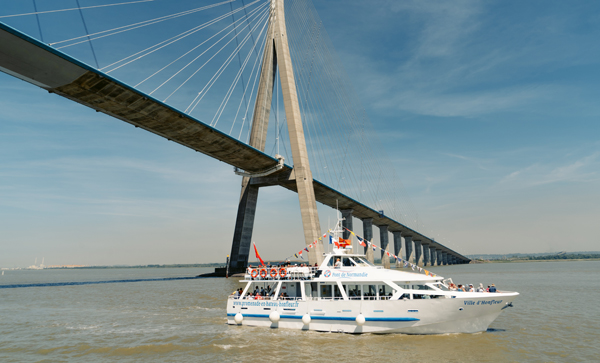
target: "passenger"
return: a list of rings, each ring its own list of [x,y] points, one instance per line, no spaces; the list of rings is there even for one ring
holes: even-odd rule
[[[422,299],[431,299],[431,296],[427,294],[423,294],[422,297]]]
[[[490,287],[488,284],[486,291],[487,292],[489,293],[490,292],[489,289],[490,291]]]
[[[340,259],[341,258],[337,258],[336,262],[335,263],[334,268],[339,269],[343,266],[342,265]]]
[[[485,291],[483,287],[482,283],[480,283],[478,289],[477,287],[477,292],[481,293]]]
[[[464,291],[464,290],[461,284],[460,283],[457,287],[457,291]]]
[[[261,287],[260,294],[261,296],[265,296],[265,291],[263,287]]]
[[[475,291],[473,285],[471,284],[469,284],[469,287],[468,292],[473,292]]]
[[[284,294],[282,291],[279,297],[280,300],[284,300],[285,298]]]
[[[240,295],[239,290],[235,290],[232,294],[233,298],[238,299]]]
[[[492,284],[489,290],[490,293],[496,293],[497,291],[497,290],[494,284]]]
[[[270,294],[271,290],[270,285],[268,285],[266,291],[267,294]]]
[[[449,290],[452,291],[456,291],[457,289],[456,285],[454,283],[450,283],[448,287]]]

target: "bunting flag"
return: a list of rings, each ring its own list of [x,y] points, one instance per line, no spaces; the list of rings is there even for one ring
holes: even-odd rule
[[[387,256],[390,257],[391,256],[389,252],[387,250],[386,252]]]
[[[304,248],[305,251],[308,252],[309,252],[308,248]]]
[[[293,255],[295,256],[293,257],[298,258],[299,257],[297,253]]]
[[[255,256],[260,262],[263,267],[265,266],[265,264],[261,257],[260,256],[257,249],[256,245],[253,242],[253,246],[255,251]]]
[[[406,261],[404,263],[404,267],[407,268],[409,263],[410,262]]]
[[[377,246],[374,244],[372,244],[373,251],[376,251]]]
[[[334,237],[330,235],[329,238],[329,244],[334,244],[334,239],[335,239]]]
[[[359,236],[356,236],[358,240],[360,245],[364,247],[366,247],[367,246],[364,241],[364,239]]]
[[[413,264],[411,264],[411,267],[414,272],[415,269],[415,265]]]

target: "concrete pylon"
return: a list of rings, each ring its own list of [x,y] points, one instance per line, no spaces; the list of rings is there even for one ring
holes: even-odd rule
[[[284,0],[272,0],[272,9],[270,22],[274,24],[273,33],[267,35],[267,43],[273,43],[281,81],[281,86],[289,134],[290,144],[294,165],[293,169],[299,200],[306,246],[317,240],[321,231],[313,185],[313,181],[304,134],[292,63],[289,49],[287,32],[285,22]],[[309,264],[321,263],[323,259],[323,244],[318,242],[316,247],[309,250]]]
[[[247,267],[253,230],[259,187],[251,185],[251,177],[242,177],[240,201],[239,202],[230,257],[230,264],[229,269],[231,273],[242,271]],[[272,42],[267,41],[265,45],[257,97],[254,107],[251,132],[250,131],[249,145],[264,152],[266,140],[277,64],[276,59],[273,55],[274,49]],[[268,34],[272,34],[274,25],[271,21],[268,30]]]
[[[372,242],[373,238],[373,218],[364,218],[366,219],[362,219],[363,225],[363,236],[365,240],[365,241]],[[369,262],[374,263],[374,256],[372,247],[370,247],[367,243],[367,245],[364,249],[364,253],[366,257]]]
[[[380,233],[381,255],[381,263],[383,267],[389,269],[390,267],[390,261],[388,255],[383,251],[388,250],[389,242],[389,237],[388,226],[386,225],[382,225],[378,226]]]
[[[394,254],[399,257],[402,257],[402,243],[401,232],[399,231],[396,231],[392,232],[393,237],[394,249]],[[396,259],[395,263],[396,267],[401,267],[404,265]]]
[[[408,235],[404,235],[405,245],[405,259],[411,263],[414,263],[414,251],[413,247],[412,236]]]
[[[430,262],[431,266],[435,266],[437,261],[437,252],[435,246],[432,245],[428,248],[430,248]]]
[[[415,255],[415,264],[417,264],[419,266],[423,266],[423,258],[422,253],[421,240],[415,240],[414,243],[415,250],[414,248]]]
[[[279,69],[281,88],[288,127],[291,148],[294,167],[292,175],[296,182],[304,233],[305,244],[308,245],[317,240],[321,232],[314,191],[312,174],[310,168],[301,117],[288,41],[285,19],[284,0],[272,0],[270,17],[262,63],[262,67],[256,101],[252,127],[250,145],[262,151],[265,143],[276,69]],[[258,194],[258,190],[251,186],[249,178],[243,178],[242,183],[242,191],[238,208],[238,215],[232,248],[230,268],[235,269],[245,268],[247,264]],[[317,243],[315,247],[310,249],[308,254],[309,264],[321,263],[323,258],[323,243]]]
[[[430,255],[429,242],[427,241],[422,241],[421,244],[422,246],[423,266],[427,266],[430,262]]]
[[[437,264],[438,266],[442,265],[443,261],[442,254],[442,250],[440,249],[436,249],[437,260]]]

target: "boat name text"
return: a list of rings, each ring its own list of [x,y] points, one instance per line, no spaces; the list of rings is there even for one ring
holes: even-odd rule
[[[475,302],[475,301],[470,300],[466,300],[465,302],[464,300],[464,305],[490,305],[501,304],[502,302],[502,300],[483,300]]]

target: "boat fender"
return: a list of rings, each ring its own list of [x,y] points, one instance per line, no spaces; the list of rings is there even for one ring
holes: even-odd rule
[[[266,269],[261,269],[260,272],[260,277],[264,279],[265,277],[266,279],[267,273]]]
[[[279,271],[279,273],[281,277],[281,278],[285,278],[287,274],[287,270],[285,268],[281,268]]]
[[[304,316],[303,314],[302,321],[304,325],[308,325],[311,321],[311,318],[309,314],[305,314]]]
[[[239,325],[241,324],[243,320],[243,316],[242,314],[238,312],[234,317],[234,319],[235,323]]]
[[[270,273],[271,278],[276,278],[277,274],[277,269],[275,268],[271,268]]]
[[[277,323],[280,319],[280,314],[276,311],[272,311],[269,316],[270,321],[273,323]]]
[[[251,272],[251,276],[252,278],[256,278],[257,277],[259,272],[258,271],[257,269],[253,269]]]
[[[356,320],[357,325],[362,326],[365,324],[366,320],[363,314],[359,314],[356,318],[355,320]]]

